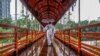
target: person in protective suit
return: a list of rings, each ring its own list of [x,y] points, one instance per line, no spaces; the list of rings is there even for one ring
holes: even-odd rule
[[[46,24],[45,30],[46,28],[46,33],[48,45],[50,46],[52,44],[54,37],[55,32],[55,28],[53,24],[50,22],[47,26]]]

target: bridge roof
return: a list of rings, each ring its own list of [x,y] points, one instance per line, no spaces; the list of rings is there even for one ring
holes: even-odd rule
[[[63,15],[70,7],[76,0],[21,0],[21,1],[28,9],[36,18],[40,23],[44,26],[50,22],[51,22],[55,25],[60,18],[61,20],[61,18]]]

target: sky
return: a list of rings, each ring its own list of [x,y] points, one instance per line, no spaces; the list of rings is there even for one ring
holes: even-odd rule
[[[81,13],[81,20],[97,20],[98,17],[100,17],[100,5],[99,0],[80,0],[81,2],[81,11],[80,9]],[[78,6],[77,6],[73,9],[75,9],[73,13],[72,11],[72,18],[76,21],[78,21]]]
[[[97,20],[98,17],[100,17],[100,3],[99,3],[99,0],[81,0],[81,10],[80,11],[81,11],[81,22],[82,20]],[[76,5],[73,12],[71,12],[72,15],[71,15],[71,19],[77,22],[78,21],[78,6]],[[15,14],[15,0],[11,0],[11,15],[14,18],[14,14]],[[21,6],[23,5],[20,3],[20,0],[17,0],[18,1],[18,14],[20,14],[21,11]],[[78,3],[77,4],[78,4]],[[18,16],[19,16],[19,15]]]

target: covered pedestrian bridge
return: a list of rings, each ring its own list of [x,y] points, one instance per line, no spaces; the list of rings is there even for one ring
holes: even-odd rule
[[[0,46],[0,56],[100,56],[100,47],[87,44],[82,41],[84,39],[82,38],[87,38],[87,40],[90,39],[95,39],[96,41],[100,41],[100,32],[94,31],[95,32],[88,31],[84,31],[82,30],[90,29],[95,27],[100,28],[100,23],[85,25],[86,26],[81,26],[80,23],[77,27],[73,28],[67,28],[63,30],[57,30],[55,34],[53,44],[52,46],[48,46],[47,43],[46,34],[47,33],[43,32],[43,27],[45,27],[50,21],[54,25],[58,22],[65,13],[66,12],[78,1],[74,0],[20,0],[23,5],[28,9],[26,10],[29,10],[34,17],[38,20],[41,25],[42,26],[40,31],[36,31],[32,29],[28,28],[25,28],[17,26],[5,24],[0,24],[0,27],[6,28],[13,29],[13,32],[0,32],[0,40],[5,39],[9,37],[9,38],[13,39],[13,42],[11,43],[5,44]],[[17,12],[17,7],[15,10],[16,14]],[[80,10],[79,12],[79,19],[80,17]],[[17,4],[16,2],[15,4]]]

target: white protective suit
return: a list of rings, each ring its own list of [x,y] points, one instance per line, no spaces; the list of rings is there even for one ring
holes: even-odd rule
[[[48,24],[47,26],[46,24],[45,30],[46,28],[46,33],[47,37],[48,45],[51,45],[52,42],[54,37],[55,29],[55,28],[52,24]]]

